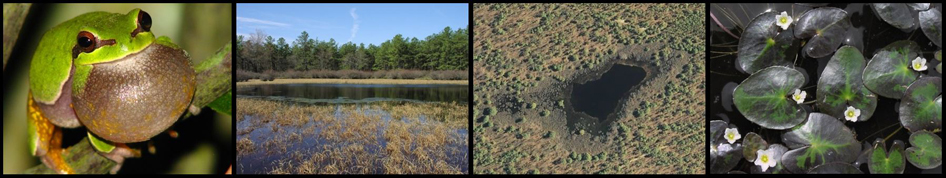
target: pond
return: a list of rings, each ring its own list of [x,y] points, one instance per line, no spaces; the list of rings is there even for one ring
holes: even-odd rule
[[[265,84],[261,85],[237,86],[237,96],[246,98],[261,97],[273,100],[286,100],[311,103],[359,103],[379,101],[404,101],[427,102],[454,102],[465,104],[469,102],[469,87],[466,85],[403,85],[381,84]]]
[[[733,92],[737,85],[751,75],[742,72],[736,61],[736,53],[738,41],[733,35],[739,36],[745,26],[757,15],[769,10],[779,13],[785,10],[792,18],[797,18],[812,7],[795,4],[712,4],[711,13],[719,20],[718,24],[711,19],[710,28],[711,33],[710,48],[715,54],[711,55],[708,68],[709,90],[708,98],[710,111],[708,115],[710,120],[722,120],[735,125],[743,136],[749,132],[754,132],[770,143],[778,143],[784,131],[765,129],[745,118],[733,104]],[[933,52],[941,49],[927,38],[920,29],[910,32],[904,32],[888,24],[877,17],[868,4],[854,3],[852,4],[829,4],[828,7],[836,7],[848,13],[852,27],[845,31],[839,38],[843,39],[841,46],[848,45],[853,47],[863,54],[864,59],[869,61],[876,51],[898,40],[909,40],[917,43],[922,51],[921,55],[930,61],[929,66],[935,66],[940,62],[933,60]],[[872,143],[876,138],[889,138],[885,145],[888,149],[895,140],[907,141],[911,133],[905,129],[898,129],[900,124],[898,110],[900,100],[884,97],[878,97],[876,109],[869,120],[855,123],[845,122],[845,126],[852,129],[856,134],[856,141]],[[795,68],[804,74],[808,81],[800,89],[808,93],[807,101],[814,100],[817,90],[818,81],[832,56],[814,58],[806,55],[800,46],[810,39],[799,39],[795,38],[789,51],[795,51],[789,57]],[[911,165],[906,167],[904,173],[934,173],[941,172],[942,167],[928,170],[921,170]],[[748,172],[754,164],[742,160],[733,170]],[[941,77],[941,74],[933,70],[926,70],[922,75]],[[813,104],[802,106],[808,112],[820,112],[818,108],[812,108]],[[862,172],[869,173],[866,163],[858,167]],[[733,33],[732,36],[720,27],[721,25]]]
[[[575,85],[571,94],[571,102],[576,112],[583,112],[591,116],[596,118],[600,121],[606,120],[608,116],[615,112],[615,110],[622,98],[626,98],[625,95],[629,93],[631,88],[639,84],[647,75],[643,68],[634,66],[620,65],[613,65],[607,72],[602,75],[600,79],[584,83]]]

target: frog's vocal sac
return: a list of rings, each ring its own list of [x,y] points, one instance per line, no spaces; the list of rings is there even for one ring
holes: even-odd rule
[[[98,138],[114,143],[126,143],[146,141],[168,129],[189,107],[194,96],[196,84],[196,75],[188,55],[166,36],[157,37],[151,32],[152,20],[148,13],[139,9],[134,9],[126,14],[103,12],[92,12],[83,14],[57,25],[45,33],[39,44],[31,62],[29,80],[31,108],[35,105],[35,110],[31,110],[30,123],[31,148],[34,155],[42,157],[47,165],[54,164],[59,161],[45,161],[49,154],[57,154],[53,149],[58,149],[61,142],[49,129],[85,127]]]

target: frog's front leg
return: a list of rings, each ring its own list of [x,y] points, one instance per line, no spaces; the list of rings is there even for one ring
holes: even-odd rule
[[[62,141],[62,130],[51,122],[40,110],[38,103],[35,103],[32,97],[32,93],[30,93],[28,97],[28,127],[30,138],[30,143],[32,154],[41,158],[42,161],[46,166],[60,174],[70,174],[74,172],[70,166],[65,161],[62,156],[63,150],[61,147]]]

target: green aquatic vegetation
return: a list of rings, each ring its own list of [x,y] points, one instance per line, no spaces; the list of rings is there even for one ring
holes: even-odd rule
[[[737,86],[733,96],[734,103],[740,112],[749,120],[765,128],[781,130],[788,129],[799,124],[805,120],[806,114],[801,108],[799,104],[789,100],[788,95],[793,91],[800,88],[805,82],[805,76],[800,72],[791,68],[779,66],[774,66],[759,71],[750,76]]]
[[[901,104],[899,110],[899,119],[904,127],[913,132],[924,130],[931,131],[942,130],[942,110],[941,87],[941,78],[937,77],[924,77],[912,83],[906,91],[904,96],[901,100]]]
[[[922,169],[931,169],[941,165],[942,161],[942,139],[937,135],[927,131],[919,131],[914,133],[910,136],[909,141],[913,146],[906,149],[907,160],[913,165]]]
[[[890,148],[889,153],[885,148],[885,144],[883,139],[877,138],[873,145],[873,147],[868,158],[868,167],[871,174],[902,174],[906,166],[904,154],[904,143],[899,140],[894,141],[892,146]]]
[[[872,116],[877,104],[877,97],[866,88],[863,85],[861,74],[866,62],[861,54],[856,48],[849,46],[842,46],[834,55],[830,60],[823,71],[818,81],[817,106],[825,113],[838,118],[844,118],[846,114],[845,112],[847,107],[853,107],[861,111],[860,116],[856,118],[856,121],[866,121]]]
[[[805,123],[787,132],[782,135],[782,140],[788,147],[792,149],[783,156],[781,161],[785,164],[786,168],[792,172],[806,172],[816,166],[832,162],[853,162],[856,158],[861,149],[861,145],[855,140],[853,131],[836,118],[822,113],[811,113]]]
[[[844,33],[852,26],[850,22],[848,13],[842,9],[831,7],[822,7],[810,10],[801,15],[795,25],[794,33],[796,38],[803,39],[811,38],[802,49],[808,56],[815,58],[825,57],[833,53],[842,42]]]
[[[921,51],[916,42],[905,40],[900,40],[892,43],[881,49],[876,52],[863,71],[863,76],[864,85],[870,90],[875,93],[888,98],[900,99],[908,86],[920,76],[920,73],[911,68],[911,61],[917,57]]]
[[[792,30],[781,31],[779,26],[776,25],[776,12],[767,12],[757,16],[750,22],[746,29],[742,34],[738,45],[739,47],[737,59],[739,69],[750,74],[770,66],[791,66],[791,61],[786,56],[787,49],[792,45],[793,39],[793,35]]]

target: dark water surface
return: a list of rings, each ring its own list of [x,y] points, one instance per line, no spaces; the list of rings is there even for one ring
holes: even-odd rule
[[[357,102],[389,101],[396,100],[430,102],[454,102],[465,104],[469,102],[469,87],[466,85],[402,85],[380,84],[265,84],[263,85],[255,85],[241,86],[237,87],[237,95],[241,97],[246,96],[267,97],[268,99],[281,100],[287,100],[316,103],[321,102],[338,103]]]
[[[584,112],[589,115],[598,118],[599,122],[615,111],[615,107],[618,106],[619,100],[633,87],[639,84],[647,75],[643,68],[624,65],[613,65],[607,72],[602,75],[600,79],[576,85],[571,95],[571,101],[574,108],[577,112]]]

